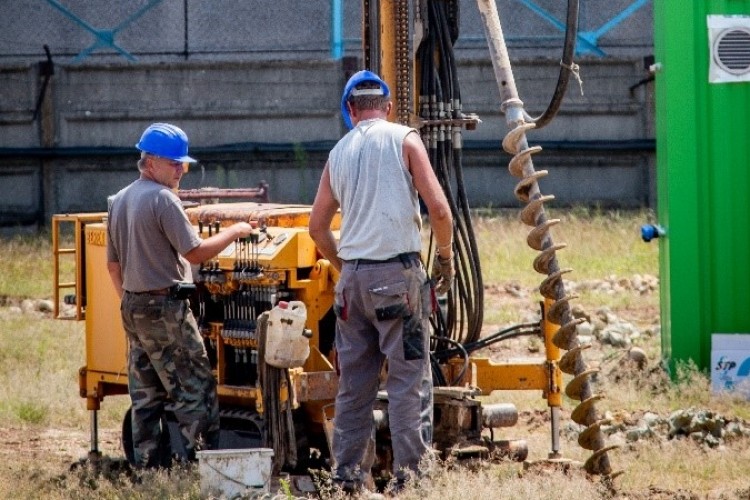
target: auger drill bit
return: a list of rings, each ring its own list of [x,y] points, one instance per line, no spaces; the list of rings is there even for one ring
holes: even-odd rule
[[[522,103],[518,96],[499,18],[494,0],[477,0],[489,45],[494,69],[501,96],[501,107],[510,130],[503,140],[503,150],[514,156],[509,163],[510,174],[520,179],[514,190],[517,198],[526,204],[521,213],[521,220],[533,228],[527,236],[529,246],[540,253],[534,261],[534,270],[547,276],[540,285],[540,293],[552,303],[546,315],[549,321],[559,326],[552,339],[554,345],[566,351],[559,363],[560,370],[575,377],[566,385],[565,394],[581,403],[572,412],[572,420],[585,427],[579,438],[579,445],[594,452],[584,465],[585,470],[592,474],[610,475],[612,471],[607,453],[614,447],[606,447],[601,427],[604,422],[597,417],[595,405],[603,396],[593,393],[590,380],[597,370],[587,369],[575,328],[582,321],[573,318],[569,302],[576,296],[567,294],[562,276],[572,270],[559,268],[556,252],[566,245],[553,243],[550,229],[560,221],[547,218],[543,204],[555,197],[541,194],[538,182],[548,171],[535,171],[531,157],[542,150],[540,146],[528,146],[526,132],[536,128],[536,124],[527,122]]]

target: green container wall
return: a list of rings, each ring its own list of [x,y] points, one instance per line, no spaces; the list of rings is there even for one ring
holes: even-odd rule
[[[654,0],[655,60],[661,66],[656,75],[656,99],[658,222],[666,231],[666,235],[658,239],[660,248],[662,352],[674,375],[676,363],[692,360],[702,370],[710,369],[711,339],[712,333],[750,333],[750,131],[750,82],[709,84],[709,49],[707,15],[750,15],[750,0]]]

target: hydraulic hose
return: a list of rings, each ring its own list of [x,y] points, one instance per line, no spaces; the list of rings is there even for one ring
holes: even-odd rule
[[[578,22],[579,4],[578,0],[568,0],[567,7],[566,26],[560,72],[558,78],[551,100],[547,108],[541,115],[536,118],[532,118],[526,115],[526,121],[536,124],[536,129],[540,129],[550,123],[559,110],[566,91],[571,73],[577,73],[577,66],[573,60],[575,49],[578,30]]]
[[[431,319],[437,337],[460,343],[476,341],[480,336],[483,317],[483,285],[477,245],[470,217],[470,210],[463,177],[461,125],[456,121],[462,118],[460,90],[453,47],[457,38],[458,2],[451,0],[444,2],[429,2],[426,11],[425,36],[417,49],[418,57],[422,64],[419,83],[420,95],[420,117],[425,124],[421,131],[434,170],[450,206],[454,221],[454,265],[456,269],[456,279],[444,302],[444,306]],[[434,241],[430,239],[428,268],[434,258]]]
[[[539,336],[541,333],[539,323],[524,323],[508,327],[503,329],[477,341],[464,344],[459,344],[453,341],[447,341],[456,347],[452,349],[437,349],[434,354],[435,361],[444,361],[449,359],[456,355],[466,356],[478,350],[486,348],[493,344],[504,341],[523,336],[534,335]],[[437,339],[441,341],[446,339]]]

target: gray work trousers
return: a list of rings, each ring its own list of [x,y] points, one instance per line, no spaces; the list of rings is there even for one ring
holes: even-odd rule
[[[335,292],[334,308],[337,316],[336,343],[338,367],[340,372],[339,388],[335,404],[333,450],[336,480],[360,482],[371,471],[363,469],[372,464],[363,463],[364,455],[373,434],[373,408],[380,385],[379,377],[383,363],[387,360],[387,377],[385,386],[388,396],[388,415],[393,453],[393,472],[397,479],[403,479],[410,471],[417,473],[420,460],[431,451],[433,409],[431,368],[429,358],[429,316],[432,310],[431,286],[421,262],[412,256],[408,261],[381,263],[345,262]]]

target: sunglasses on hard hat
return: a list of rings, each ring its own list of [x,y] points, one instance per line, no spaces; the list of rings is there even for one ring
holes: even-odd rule
[[[189,162],[182,162],[175,160],[170,159],[151,154],[146,155],[151,158],[169,166],[174,169],[181,168],[185,174],[189,169]]]

